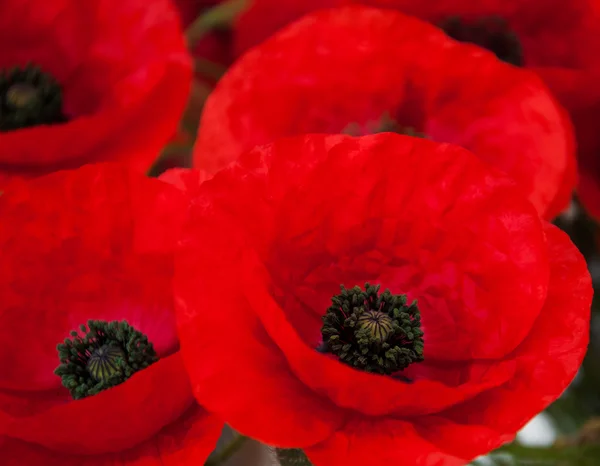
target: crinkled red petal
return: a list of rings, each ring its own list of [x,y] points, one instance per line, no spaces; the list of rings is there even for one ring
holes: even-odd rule
[[[519,429],[533,416],[544,409],[559,396],[574,378],[585,355],[589,338],[590,307],[593,293],[590,276],[584,259],[565,233],[547,223],[545,230],[551,267],[550,285],[546,303],[528,337],[507,359],[517,362],[517,370],[514,378],[505,384],[475,398],[468,403],[456,406],[449,418],[459,423],[480,424],[487,425],[500,432],[513,433]]]
[[[182,344],[182,352],[194,390],[194,394],[201,404],[224,419],[227,423],[240,432],[272,445],[292,447],[312,445],[332,435],[343,420],[343,413],[327,399],[316,394],[293,376],[284,357],[266,333],[257,317],[248,310],[243,296],[237,286],[238,280],[233,272],[218,268],[210,270],[198,267],[197,238],[204,234],[204,228],[195,223],[187,226],[178,261],[176,288],[179,333]],[[224,258],[234,250],[222,249]],[[224,244],[211,243],[215,251]],[[200,273],[201,268],[209,274]]]
[[[133,448],[115,453],[88,455],[71,454],[67,452],[61,453],[25,442],[12,439],[8,439],[4,444],[0,443],[0,452],[5,466],[87,466],[195,466],[203,464],[215,446],[220,435],[223,423],[197,406],[188,409],[185,414],[163,429],[152,438]],[[95,427],[101,430],[105,426],[99,425]],[[135,416],[140,417],[139,413]]]
[[[325,442],[304,450],[308,457],[315,466],[361,466],[367,464],[386,464],[398,466],[464,466],[465,460],[440,451],[438,447],[424,439],[408,421],[387,419],[377,419],[359,418],[349,420],[345,427]]]
[[[132,447],[153,436],[165,426],[179,418],[193,403],[193,396],[188,378],[179,353],[160,360],[146,369],[135,374],[124,383],[95,395],[79,400],[66,402],[28,416],[16,418],[9,426],[8,434],[11,438],[26,441],[60,453],[79,454],[99,454],[124,450]]]

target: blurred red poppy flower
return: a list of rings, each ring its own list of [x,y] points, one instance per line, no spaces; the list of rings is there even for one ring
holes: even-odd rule
[[[317,9],[355,4],[396,10],[426,20],[443,28],[452,36],[460,40],[475,43],[496,53],[499,57],[519,66],[577,69],[590,69],[598,66],[597,54],[600,41],[596,32],[600,23],[600,8],[594,0],[578,0],[568,3],[558,0],[541,1],[535,0],[521,0],[517,2],[508,2],[500,0],[430,0],[426,2],[416,2],[412,0],[331,0],[321,1],[291,0],[284,2],[273,0],[251,0],[250,5],[236,22],[235,48],[238,55],[263,41],[279,29],[296,20],[301,16]]]
[[[252,0],[250,6],[238,19],[235,29],[234,48],[237,56],[260,43],[278,30],[305,14],[320,8],[356,4],[395,9],[428,21],[442,28],[455,39],[474,43],[489,49],[508,62],[531,69],[540,75],[572,117],[577,135],[580,183],[578,189],[583,203],[595,217],[600,218],[600,156],[600,138],[593,123],[600,112],[600,96],[596,85],[600,68],[600,37],[597,33],[600,26],[600,3],[592,0],[576,0],[572,2],[525,0],[510,2],[499,0],[430,0],[426,2],[417,2],[410,0],[335,0],[321,1],[291,0],[284,2],[276,0]],[[575,183],[575,168],[573,165],[567,174],[570,183]]]
[[[556,70],[553,74],[553,80],[557,83],[553,88],[562,87],[559,95],[568,107],[575,126],[577,139],[578,177],[577,191],[579,199],[589,214],[600,220],[600,134],[596,123],[600,115],[600,89],[596,84],[600,78],[600,72],[585,76],[581,73],[565,70]],[[582,93],[582,89],[587,91]]]
[[[465,147],[514,178],[541,214],[551,219],[568,204],[574,185],[575,166],[573,136],[569,120],[536,75],[501,62],[492,54],[472,45],[455,42],[429,24],[396,12],[360,7],[350,7],[313,13],[277,34],[238,60],[228,71],[206,103],[195,148],[194,163],[198,168],[213,173],[255,145],[267,143],[279,137],[314,132],[329,133],[350,131],[359,134],[392,130],[401,132],[411,127],[437,141],[454,143]],[[391,116],[392,126],[384,119]]]
[[[443,28],[451,37],[475,43],[492,51],[499,57],[513,64],[533,70],[542,78],[559,101],[569,112],[574,122],[577,138],[580,182],[578,188],[582,200],[589,211],[600,219],[600,148],[600,140],[597,129],[590,122],[597,119],[600,110],[600,95],[597,84],[600,70],[600,36],[597,32],[600,28],[600,2],[592,0],[576,0],[572,2],[525,0],[510,2],[499,0],[437,0],[425,2],[416,2],[409,0],[363,0],[354,2],[381,7],[393,8],[429,21]],[[250,26],[258,20],[250,17],[247,21]],[[569,175],[574,182],[575,174],[574,168]]]
[[[78,166],[92,161],[119,160],[136,169],[146,170],[175,131],[187,101],[191,79],[191,64],[176,11],[169,0],[144,1],[138,0],[63,0],[39,3],[28,0],[9,0],[0,3],[0,40],[4,45],[0,63],[0,176],[41,174],[61,168]]]
[[[62,171],[30,181],[14,181],[0,195],[0,242],[3,252],[0,287],[0,435],[7,435],[0,444],[0,456],[5,466],[54,465],[107,465],[202,464],[216,444],[223,424],[196,404],[180,355],[173,309],[173,249],[184,206],[178,190],[164,182],[131,174],[121,167],[89,165],[74,171]]]
[[[510,440],[519,428],[561,394],[574,376],[587,348],[592,288],[584,259],[563,232],[542,220],[512,182],[461,147],[386,133],[356,138],[344,135],[305,135],[256,148],[199,186],[200,173],[179,173],[178,184],[186,186],[194,200],[176,256],[175,275],[176,309],[183,356],[197,399],[238,430],[275,446],[303,448],[316,466],[461,464]]]

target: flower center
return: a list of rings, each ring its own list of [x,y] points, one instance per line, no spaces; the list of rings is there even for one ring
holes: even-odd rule
[[[108,381],[113,377],[120,372],[121,361],[124,360],[125,354],[123,350],[118,346],[110,344],[106,344],[92,351],[86,366],[89,374],[98,382]]]
[[[518,37],[509,27],[505,20],[496,16],[490,16],[481,18],[474,22],[465,22],[458,17],[451,17],[443,21],[439,24],[440,28],[444,30],[447,35],[459,41],[472,43],[492,51],[499,59],[516,66],[524,66],[524,60],[522,47]]]
[[[69,389],[73,398],[78,399],[97,394],[102,391],[122,383],[131,377],[135,373],[146,368],[158,360],[152,344],[148,340],[146,336],[132,327],[125,321],[121,322],[115,321],[111,322],[90,320],[87,324],[80,327],[81,334],[77,331],[72,331],[69,338],[57,346],[60,363],[54,373],[61,377],[63,386]]]
[[[37,67],[29,65],[23,68],[15,68],[5,71],[0,71],[0,132],[8,131],[40,125],[48,125],[67,121],[62,109],[62,92],[60,86],[54,78]]]
[[[358,328],[367,330],[370,335],[379,341],[383,342],[387,341],[388,337],[393,333],[393,321],[391,317],[385,313],[380,311],[369,310],[362,313],[362,314],[358,319],[357,324]]]
[[[366,134],[375,134],[385,132],[391,132],[403,135],[422,138],[427,138],[426,134],[417,131],[414,127],[402,125],[388,114],[386,113],[378,121],[367,123],[363,129],[362,127],[356,123],[349,123],[342,131],[343,134],[347,134],[353,136],[360,136]]]
[[[379,295],[380,285],[374,286],[367,283],[364,290],[357,286],[351,289],[341,288],[341,293],[332,298],[332,303],[323,317],[323,326],[321,330],[324,344],[318,349],[336,355],[342,362],[363,371],[389,375],[407,368],[410,364],[423,361],[423,333],[421,329],[420,314],[416,301],[409,305],[405,295],[394,295],[388,289]]]
[[[388,115],[384,115],[381,120],[379,128],[374,132],[378,133],[387,132],[391,132],[403,135],[427,139],[427,135],[418,131],[412,126],[404,126],[392,118]]]

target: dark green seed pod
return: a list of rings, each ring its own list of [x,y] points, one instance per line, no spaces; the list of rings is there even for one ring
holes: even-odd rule
[[[79,328],[83,335],[76,331],[71,332],[71,338],[66,338],[64,342],[57,346],[60,363],[54,373],[61,377],[63,386],[69,389],[73,398],[78,399],[93,395],[124,382],[135,373],[146,368],[158,360],[155,350],[146,336],[132,327],[126,322],[110,322],[89,320],[87,326],[83,325]]]
[[[420,314],[416,301],[407,306],[406,295],[394,295],[388,290],[379,294],[380,286],[372,286],[368,282],[363,290],[357,286],[351,289],[341,288],[341,293],[332,298],[332,305],[328,308],[323,320],[322,334],[323,342],[317,349],[321,352],[328,352],[336,355],[342,362],[364,371],[388,375],[401,371],[411,364],[423,361],[423,332],[421,328]]]
[[[37,67],[30,65],[21,68],[17,67],[9,70],[0,71],[0,132],[8,131],[41,125],[64,123],[67,119],[63,112],[62,88],[54,78]]]

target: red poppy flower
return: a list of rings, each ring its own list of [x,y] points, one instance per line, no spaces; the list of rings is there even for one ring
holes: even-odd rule
[[[549,218],[554,216],[568,204],[574,184],[574,150],[570,122],[535,74],[501,62],[492,54],[472,45],[454,41],[429,24],[396,12],[359,7],[349,7],[313,13],[277,34],[238,60],[228,71],[206,103],[194,154],[196,167],[212,173],[255,145],[267,143],[279,137],[314,132],[331,133],[352,130],[357,134],[390,130],[401,132],[403,127],[411,127],[437,141],[454,143],[466,147],[486,161],[503,170],[515,179],[540,213]],[[389,129],[381,119],[390,115],[397,126]]]
[[[292,0],[282,2],[275,0],[253,0],[250,7],[238,18],[235,30],[235,50],[237,55],[260,43],[281,28],[308,13],[320,8],[356,4],[395,9],[428,21],[444,28],[452,37],[486,47],[507,61],[531,69],[540,75],[564,107],[568,109],[575,124],[578,144],[580,198],[590,213],[600,219],[600,168],[599,163],[600,139],[594,122],[600,112],[600,97],[596,85],[600,68],[600,36],[596,33],[600,27],[600,3],[592,0],[577,0],[572,2],[525,0],[510,2],[498,0],[430,0],[426,2],[417,2],[410,0],[330,0],[324,4],[320,1]],[[575,183],[575,166],[573,163],[565,175],[565,186]],[[559,201],[555,210],[565,206]]]
[[[181,221],[184,206],[179,191],[164,182],[134,175],[119,167],[90,165],[74,171],[62,171],[27,182],[14,182],[0,195],[0,241],[3,253],[0,286],[0,436],[6,435],[0,447],[3,466],[61,465],[94,466],[121,464],[141,466],[158,464],[202,465],[219,437],[222,424],[196,404],[180,355],[173,310],[172,275],[176,225]],[[68,333],[73,330],[91,338],[82,340]],[[73,342],[55,350],[67,338]]]
[[[78,166],[90,162],[104,160],[118,160],[143,171],[149,167],[163,146],[175,132],[187,101],[191,76],[191,64],[176,11],[169,0],[144,1],[140,0],[63,0],[39,3],[28,0],[7,0],[0,3],[0,40],[4,45],[0,65],[0,97],[3,101],[0,115],[0,176],[40,174],[61,168]]]
[[[596,219],[600,219],[600,139],[597,126],[597,122],[600,115],[600,90],[596,84],[598,80],[600,73],[586,75],[577,72],[561,70],[555,70],[552,78],[555,82],[554,89],[561,88],[559,96],[568,106],[571,115],[575,126],[577,138],[578,176],[577,192],[580,200],[588,212]],[[583,96],[582,90],[588,90]]]
[[[512,44],[518,51],[519,65],[530,67],[579,69],[584,70],[599,67],[597,53],[600,46],[600,40],[596,32],[600,23],[600,6],[593,0],[578,0],[568,3],[556,0],[542,2],[538,0],[521,0],[517,2],[508,2],[500,0],[430,0],[426,2],[417,2],[410,0],[329,0],[325,1],[293,0],[282,2],[275,0],[252,0],[249,7],[239,18],[236,24],[236,52],[240,54],[263,41],[279,29],[296,20],[301,16],[321,8],[336,7],[353,4],[392,9],[426,20],[447,29],[449,33],[462,40],[473,42],[497,52],[502,58],[508,58],[505,47]]]
[[[198,173],[180,176],[194,200],[176,256],[175,289],[182,354],[198,399],[236,429],[275,446],[303,448],[316,466],[349,466],[371,464],[412,465],[416,464],[459,465],[510,440],[519,428],[561,394],[576,373],[587,346],[592,287],[584,259],[563,232],[539,219],[533,207],[510,181],[461,147],[388,133],[357,138],[344,135],[310,135],[282,140],[255,149],[198,187]]]

